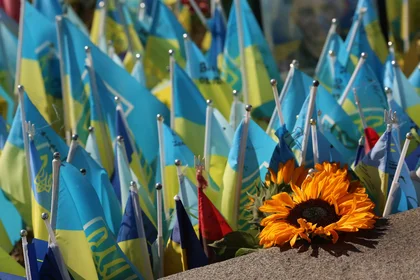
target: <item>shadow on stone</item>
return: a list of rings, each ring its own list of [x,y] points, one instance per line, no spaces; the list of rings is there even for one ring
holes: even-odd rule
[[[310,257],[318,258],[320,250],[323,250],[331,255],[336,257],[345,256],[349,256],[349,252],[354,252],[358,253],[362,252],[360,248],[361,246],[372,249],[375,249],[381,236],[383,236],[388,226],[388,219],[378,219],[373,230],[360,230],[359,232],[349,233],[340,233],[339,239],[335,245],[330,241],[320,237],[316,237],[312,239],[312,243],[308,243],[307,241],[298,241],[295,248],[291,248],[289,245],[278,249],[282,252],[290,250],[297,250],[298,253],[303,253],[311,250]],[[356,247],[355,245],[361,245]]]

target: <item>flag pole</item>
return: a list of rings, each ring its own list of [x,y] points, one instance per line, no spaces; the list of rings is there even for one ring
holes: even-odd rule
[[[24,260],[25,268],[26,279],[28,280],[32,280],[31,270],[30,265],[28,253],[27,230],[22,230],[21,229],[20,234],[22,241],[22,248]]]
[[[314,80],[313,83],[310,93],[309,102],[307,112],[304,129],[303,136],[302,149],[301,160],[300,165],[305,165],[308,144],[309,134],[310,124],[310,120],[312,117],[313,112],[316,98],[317,89],[320,83],[316,80]]]
[[[174,161],[176,167],[178,180],[179,187],[181,194],[182,200],[185,205],[189,205],[184,183],[184,175],[181,169],[182,165],[182,164],[181,160],[177,159]]]
[[[237,223],[239,219],[240,213],[239,214],[240,202],[241,191],[242,189],[243,171],[245,163],[245,156],[248,137],[249,123],[251,119],[251,114],[252,106],[247,104],[245,108],[246,112],[244,119],[242,133],[240,140],[239,153],[237,166],[238,164],[236,183],[236,191],[234,204],[234,208],[233,212],[234,212],[235,221],[234,227],[237,228]]]
[[[142,23],[144,20],[146,9],[146,5],[145,3],[140,1],[137,15],[139,21],[140,20]]]
[[[26,110],[24,104],[24,86],[18,84],[17,89],[19,100],[21,114],[22,126],[22,133],[24,141],[24,146],[25,154],[27,169],[27,177],[29,185],[31,186],[32,182],[32,176],[30,159],[29,150],[29,140],[27,136],[27,130],[28,132],[27,125],[28,125],[26,119]]]
[[[69,97],[70,91],[65,74],[64,51],[64,46],[62,26],[62,16],[56,16],[56,29],[58,46],[59,58],[59,64],[61,84],[63,99],[64,124],[65,128],[65,139],[68,146],[70,143],[72,128],[70,124],[70,118],[71,118],[69,110],[70,108],[70,104]],[[75,130],[74,133],[78,133]],[[77,129],[77,127],[74,128]]]
[[[78,135],[76,134],[74,134],[71,141],[66,161],[70,164],[74,156],[76,149],[78,145]],[[90,128],[92,127],[89,127],[89,132],[92,132],[93,134],[93,127],[92,130]]]
[[[335,69],[336,55],[334,51],[333,50],[329,50],[328,55],[329,55],[328,59],[329,63],[330,71],[332,79],[334,80],[336,75],[335,74]]]
[[[245,48],[243,29],[242,13],[241,8],[240,0],[234,0],[236,13],[237,30],[240,56],[240,68],[241,74],[242,88],[241,93],[242,91],[243,99],[245,104],[249,104],[249,99],[248,80],[246,64],[247,65],[246,61]]]
[[[186,70],[190,77],[191,77],[192,73],[192,67],[191,55],[190,55],[192,50],[190,48],[191,46],[188,35],[189,34],[185,33],[183,35],[184,42],[184,46],[186,57]]]
[[[48,232],[50,241],[48,245],[48,246],[53,252],[55,261],[59,269],[60,274],[63,280],[70,280],[71,278],[69,274],[61,252],[58,245],[53,229],[49,221],[48,222],[49,215],[46,213],[42,213],[41,218],[43,219]]]
[[[317,124],[316,120],[312,119],[310,119],[311,131],[312,141],[313,151],[314,165],[318,164],[319,162],[319,151],[318,147],[317,128]]]
[[[285,95],[289,88],[293,78],[295,69],[298,69],[299,64],[297,60],[293,60],[291,64],[290,63],[290,68],[285,80],[285,81],[279,96],[279,99],[280,107],[285,97]],[[277,104],[272,114],[270,121],[266,130],[266,133],[270,133],[274,124],[274,120],[277,113]]]
[[[353,92],[355,100],[355,103],[357,107],[358,111],[362,124],[364,130],[368,127],[366,121],[363,111],[363,110],[361,106],[360,101],[358,97],[357,92],[355,88],[353,88]]]
[[[57,151],[53,154],[52,167],[52,189],[51,194],[50,225],[51,227],[53,232],[55,232],[57,215],[58,204],[59,186],[60,168],[61,164],[60,155]],[[50,236],[49,243],[50,245],[52,241],[51,237]]]
[[[348,53],[350,53],[354,43],[357,32],[360,27],[363,17],[367,10],[368,9],[364,7],[360,9],[358,17],[355,23],[355,27],[352,31],[349,38],[349,42],[346,49]]]
[[[409,0],[403,0],[402,7],[402,16],[401,18],[403,21],[401,25],[402,25],[402,31],[403,45],[404,53],[406,53],[409,51],[410,45],[409,31],[410,27],[409,28],[410,21],[409,4]]]
[[[159,265],[158,274],[156,278],[162,278],[164,275],[164,260],[163,239],[163,223],[162,219],[163,215],[162,210],[162,185],[161,183],[157,183],[155,187],[156,187],[157,203],[157,222],[158,230],[157,239],[158,253]]]
[[[283,126],[285,122],[284,121],[284,117],[283,117],[281,105],[279,99],[279,95],[277,86],[277,82],[275,79],[271,79],[270,82],[272,89],[276,106],[276,108],[275,106],[278,115],[280,126]]]
[[[175,130],[175,106],[174,87],[174,73],[175,65],[174,50],[170,49],[168,52],[169,54],[169,67],[171,86],[171,99],[170,118],[170,128],[173,130]]]
[[[129,193],[125,186],[127,186],[128,182],[131,182],[133,178],[132,177],[130,172],[128,178],[124,178],[124,172],[120,172],[119,174],[120,178],[120,187],[121,201],[122,213],[124,213],[126,205],[129,195]],[[125,145],[124,141],[125,141],[124,137],[120,135],[118,135],[116,139],[117,150],[117,154],[114,156],[117,156],[117,162],[123,162],[128,166],[129,166],[128,159],[126,153]]]
[[[210,167],[210,157],[211,141],[212,121],[213,111],[212,100],[207,99],[206,104],[207,102],[206,115],[205,136],[204,151],[203,155],[205,163],[205,170],[207,170],[207,175],[209,175]]]
[[[98,46],[101,46],[100,42],[101,38],[104,38],[104,34],[106,33],[105,27],[106,29],[106,14],[107,10],[106,5],[106,0],[102,1],[100,1],[98,5],[100,9],[99,12],[99,22],[97,38],[95,38],[96,42]]]
[[[344,103],[347,98],[348,95],[358,74],[361,69],[367,58],[367,54],[363,52],[362,52],[359,60],[354,71],[351,76],[349,81],[340,98],[339,101],[340,106],[343,106]]]
[[[167,187],[166,183],[165,168],[165,153],[163,123],[164,119],[162,115],[158,114],[157,117],[158,138],[159,144],[160,162],[161,176],[161,180],[162,184],[165,188]],[[167,199],[168,199],[166,194],[164,194],[163,197],[163,204],[165,216],[166,219],[169,220],[169,203]]]
[[[413,137],[411,133],[407,133],[406,135],[406,139],[403,147],[401,153],[396,169],[393,180],[392,181],[390,191],[389,191],[384,210],[383,214],[383,218],[391,214],[392,207],[395,197],[394,198],[395,193],[399,186],[398,180],[399,180],[402,169],[405,162],[405,157],[407,153],[410,142]]]
[[[232,106],[233,110],[232,110],[230,119],[232,120],[233,118],[233,128],[235,131],[238,125],[239,125],[236,120],[237,120],[237,115],[236,117],[237,112],[236,111],[236,107],[238,106],[239,98],[239,94],[237,90],[233,90],[232,93],[233,97]]]
[[[206,18],[200,9],[198,5],[195,0],[189,0],[191,6],[198,17],[203,26],[208,30],[210,30],[209,29]]]
[[[388,87],[385,87],[384,90],[387,97],[387,100],[389,108],[391,108],[391,102],[393,99],[392,93],[392,89]],[[398,121],[396,114],[396,112],[394,112],[394,115],[392,120],[393,126],[393,128],[397,130],[397,135],[400,136]],[[401,143],[401,140],[399,136],[398,139],[398,143]]]
[[[354,166],[358,166],[357,165],[363,157],[364,151],[364,136],[362,135],[359,140],[358,142],[358,146],[355,160],[354,162]]]
[[[395,48],[394,50],[393,44],[390,40],[388,43],[388,48],[390,55],[391,53],[392,60],[395,60]]]
[[[391,61],[391,62],[396,80],[398,90],[398,94],[401,102],[401,106],[404,111],[407,107],[407,103],[405,99],[405,97],[403,93],[404,90],[402,84],[401,75],[400,77],[401,71],[397,71],[399,67],[395,60]]]
[[[327,48],[329,45],[332,35],[336,33],[337,26],[337,22],[336,18],[333,18],[331,21],[331,25],[329,30],[327,34],[327,38],[326,39],[323,47],[321,53],[320,58],[316,66],[315,73],[315,77],[318,77],[321,65],[323,64],[323,58],[324,58],[326,54]]]

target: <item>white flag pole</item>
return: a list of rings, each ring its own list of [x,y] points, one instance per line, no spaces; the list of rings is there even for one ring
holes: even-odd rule
[[[26,279],[31,280],[32,280],[31,270],[30,265],[28,253],[27,230],[21,230],[20,234],[22,241],[22,248],[24,260],[25,268]]]
[[[353,87],[353,84],[361,68],[365,62],[367,58],[367,54],[365,53],[361,53],[361,55],[357,65],[351,77],[338,102],[339,102],[340,106],[344,106],[343,105],[345,101],[346,100],[351,88]]]
[[[310,120],[312,117],[313,112],[316,99],[316,95],[318,86],[319,86],[319,83],[316,79],[313,83],[310,93],[309,102],[307,112],[304,129],[303,135],[302,150],[300,165],[305,165],[306,161],[306,158],[308,143],[309,138]]]
[[[285,122],[284,123],[284,118],[282,112],[281,104],[280,103],[278,90],[277,86],[277,82],[275,79],[271,79],[270,83],[272,88],[273,93],[276,107],[274,108],[276,109],[279,120],[280,126],[283,126]]]
[[[323,48],[321,52],[320,58],[316,66],[315,73],[315,77],[318,77],[321,65],[324,63],[323,60],[324,56],[325,57],[328,46],[331,39],[332,35],[336,33],[337,26],[337,22],[336,18],[333,18],[331,21],[331,25],[326,38]]]
[[[174,50],[170,49],[168,52],[169,54],[169,70],[170,74],[171,92],[171,99],[170,118],[170,128],[173,130],[175,130],[175,106],[174,87],[174,73],[175,65]],[[162,182],[164,185],[165,186],[164,182]]]
[[[162,206],[162,186],[161,182],[156,184],[157,206],[157,224],[158,228],[157,239],[158,253],[159,265],[158,274],[155,278],[162,278],[164,275],[164,258],[163,231],[163,222],[162,217],[163,219]]]
[[[211,139],[212,123],[213,109],[212,104],[212,100],[208,100],[206,101],[207,105],[206,112],[205,134],[204,153],[203,153],[205,164],[205,170],[210,171],[210,159]]]
[[[78,145],[78,136],[79,135],[75,134],[73,136],[72,134],[72,139],[70,143],[69,149],[66,162],[71,163],[72,160],[74,156],[74,154]]]
[[[349,54],[353,46],[357,32],[360,27],[363,17],[367,10],[367,8],[364,8],[364,7],[360,9],[358,17],[355,23],[355,27],[356,28],[352,29],[352,33],[348,35],[349,36],[349,42],[346,49]]]
[[[319,163],[319,151],[318,147],[317,128],[317,124],[316,120],[312,119],[310,119],[311,131],[312,141],[313,151],[314,165]]]
[[[167,187],[166,183],[165,168],[166,164],[165,163],[165,143],[164,138],[163,123],[164,119],[162,115],[158,114],[157,117],[158,138],[159,144],[160,159],[161,179],[162,184],[165,189]],[[166,193],[164,193],[163,196],[163,204],[165,216],[166,219],[169,220],[169,204],[168,199]]]
[[[53,232],[55,232],[57,215],[58,204],[59,186],[60,168],[61,164],[60,155],[57,151],[53,154],[52,167],[52,186],[51,195],[50,224]],[[50,245],[52,241],[53,241],[50,236],[49,243]]]
[[[355,88],[353,88],[353,92],[355,100],[355,103],[357,107],[360,118],[362,123],[363,129],[366,129],[368,127],[365,119],[362,107],[360,103],[360,101],[358,97],[357,92]]]

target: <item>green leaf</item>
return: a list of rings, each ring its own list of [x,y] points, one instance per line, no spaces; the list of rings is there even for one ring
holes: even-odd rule
[[[259,242],[257,238],[252,234],[248,232],[239,231],[235,231],[228,234],[222,239],[211,244],[209,246],[213,248],[215,252],[218,256],[218,261],[225,260],[235,257],[237,251],[242,248],[255,249],[260,248]]]
[[[258,251],[259,249],[243,248],[241,248],[236,252],[235,257],[237,257],[249,254],[250,253],[252,253]]]

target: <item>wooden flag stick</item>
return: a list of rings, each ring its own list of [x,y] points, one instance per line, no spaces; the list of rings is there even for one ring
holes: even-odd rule
[[[391,186],[390,190],[388,194],[383,214],[383,218],[391,214],[392,208],[395,198],[394,196],[399,186],[398,180],[399,180],[402,169],[405,162],[405,157],[407,153],[410,142],[413,137],[411,133],[407,133],[405,142],[403,147],[401,153],[397,166]]]
[[[340,98],[339,101],[340,106],[344,106],[343,105],[345,101],[346,100],[351,88],[353,87],[353,84],[361,68],[365,62],[367,58],[367,54],[363,52],[361,55],[357,65],[351,76],[349,81]]]
[[[310,120],[312,117],[313,112],[316,98],[317,89],[320,83],[316,80],[314,80],[313,83],[310,93],[309,101],[306,118],[304,125],[303,139],[302,146],[302,151],[300,165],[305,165],[306,163],[306,158],[308,143],[309,138]]]

